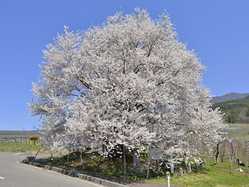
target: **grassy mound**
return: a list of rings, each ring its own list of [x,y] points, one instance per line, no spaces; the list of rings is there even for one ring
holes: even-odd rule
[[[84,153],[75,152],[62,156],[55,156],[52,158],[45,158],[37,159],[37,162],[44,164],[66,169],[75,169],[81,173],[87,174],[89,175],[122,183],[124,182],[123,177],[123,162],[122,158],[112,158],[104,157],[96,153]],[[142,169],[142,171],[138,170],[132,166],[132,159],[131,155],[127,155],[127,181],[135,181],[140,180],[145,178],[146,174],[145,168]],[[142,168],[146,159],[141,159]],[[79,158],[82,157],[82,160]]]

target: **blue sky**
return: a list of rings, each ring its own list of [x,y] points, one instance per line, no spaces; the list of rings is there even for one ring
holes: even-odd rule
[[[62,32],[64,24],[75,30],[85,30],[90,26],[101,24],[107,16],[112,15],[118,11],[130,13],[136,8],[146,8],[153,18],[164,11],[169,14],[178,34],[180,40],[187,44],[188,48],[195,50],[201,61],[206,67],[203,83],[211,90],[212,95],[220,95],[229,92],[249,92],[249,1],[245,0],[210,0],[206,1],[194,0],[93,0],[89,1],[85,0],[24,0],[20,1],[16,0],[1,0],[0,3],[0,117],[0,129],[16,129],[25,130],[35,128],[39,126],[39,119],[31,116],[28,109],[28,104],[32,99],[32,94],[31,90],[32,82],[36,82],[39,78],[39,66],[42,61],[42,51],[49,42],[55,37],[57,33]]]

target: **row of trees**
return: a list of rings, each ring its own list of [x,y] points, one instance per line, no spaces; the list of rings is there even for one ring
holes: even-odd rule
[[[201,84],[201,80],[203,68],[195,54],[187,49],[183,43],[179,42],[173,27],[168,17],[164,14],[156,20],[151,19],[147,12],[143,10],[137,10],[132,15],[117,14],[108,18],[103,25],[91,28],[85,32],[72,32],[66,26],[63,34],[57,36],[53,43],[48,45],[44,53],[44,63],[41,70],[41,81],[33,85],[34,100],[31,106],[33,114],[41,116],[42,121],[43,143],[50,148],[61,148],[70,150],[93,151],[109,157],[115,151],[120,151],[124,154],[131,152],[137,153],[158,151],[164,155],[197,155],[203,151],[212,150],[213,146],[221,139],[220,131],[223,127],[222,116],[217,109],[213,110],[210,103],[208,91]]]

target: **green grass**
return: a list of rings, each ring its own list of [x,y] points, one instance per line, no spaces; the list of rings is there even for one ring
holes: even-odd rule
[[[228,124],[228,130],[227,128],[228,134],[228,136],[232,138],[234,138],[238,140],[249,140],[249,124]]]
[[[23,143],[7,142],[0,142],[0,152],[24,152],[37,151],[40,147],[40,145],[28,143]]]
[[[201,172],[197,173],[188,174],[181,177],[173,177],[172,179],[172,183],[180,187],[249,187],[249,172],[248,168],[243,168],[244,172],[240,174],[240,172],[235,170],[235,167],[232,168],[232,173],[230,167],[231,169],[230,163],[220,163],[216,165],[214,165],[208,164],[206,168],[206,169]],[[151,179],[146,181],[146,183],[157,184],[165,184],[166,186],[166,182],[165,178],[157,178],[155,179]]]
[[[181,177],[172,177],[172,183],[180,187],[249,187],[249,167],[241,168],[245,171],[242,173],[236,171],[236,167],[234,164],[231,173],[231,166],[229,162],[224,163],[219,163],[216,165],[211,164],[213,163],[208,163],[205,170],[201,172],[185,175]],[[237,139],[242,142],[249,139],[249,124],[228,124],[227,133],[228,131],[228,137]],[[165,184],[166,187],[166,182],[165,178],[156,178],[145,181],[148,183]]]

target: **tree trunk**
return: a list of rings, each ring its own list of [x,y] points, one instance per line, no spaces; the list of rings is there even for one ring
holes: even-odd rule
[[[66,157],[67,159],[68,164],[70,161],[70,152],[69,152]]]
[[[148,158],[147,163],[148,161],[147,165],[147,169],[146,178],[149,179],[150,173],[151,157],[151,146],[149,146],[148,149]],[[153,128],[154,128],[154,127],[153,126]],[[153,129],[152,128],[152,130],[153,130]]]
[[[183,176],[184,173],[182,167],[180,167],[179,170],[179,175],[182,176]]]
[[[232,172],[234,158],[234,150],[233,143],[231,140],[230,145],[230,149],[231,147],[230,154],[230,175]]]
[[[231,150],[230,157],[231,162],[234,162],[235,155],[235,151],[234,147],[233,142],[230,142],[230,146]]]
[[[80,151],[80,165],[82,169],[83,167],[83,151]]]
[[[134,169],[139,168],[140,168],[140,161],[137,151],[134,151],[133,154],[133,167]]]
[[[175,167],[173,163],[170,163],[170,173],[173,175],[175,171]]]
[[[36,158],[40,152],[42,148],[39,148],[34,157],[34,160],[36,160]]]
[[[191,173],[192,171],[192,167],[190,162],[189,161],[187,165],[188,171],[188,173]]]
[[[51,150],[50,155],[50,160],[53,160],[54,156],[53,157],[53,152]]]
[[[50,159],[51,163],[50,161],[50,166],[54,165],[53,164],[54,156],[53,157],[53,153],[54,152],[50,151]]]
[[[150,169],[151,159],[149,157],[147,170],[146,178],[149,179],[150,173]]]
[[[220,155],[219,149],[220,143],[217,143],[216,148],[215,160],[216,164],[218,163],[219,153]]]
[[[122,146],[123,148],[123,178],[125,184],[127,181],[127,166],[126,153],[126,149],[124,145]]]

